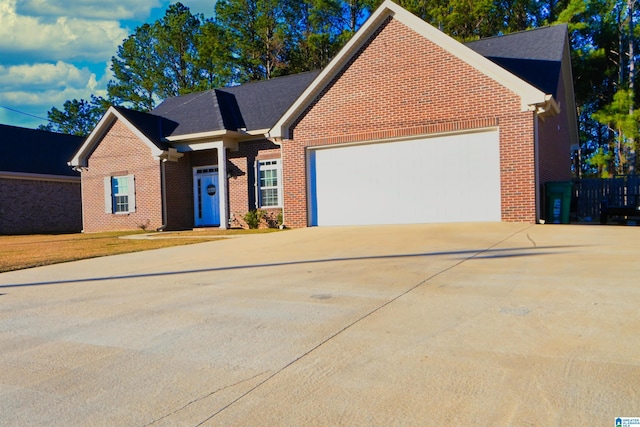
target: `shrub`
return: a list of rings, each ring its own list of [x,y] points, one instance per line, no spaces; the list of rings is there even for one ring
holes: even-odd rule
[[[246,222],[250,229],[257,229],[263,216],[263,212],[260,210],[251,210],[244,215],[244,221]]]

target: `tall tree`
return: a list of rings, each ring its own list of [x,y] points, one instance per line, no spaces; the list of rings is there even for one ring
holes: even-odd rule
[[[169,6],[163,17],[153,23],[140,26],[118,49],[117,55],[112,58],[112,70],[116,79],[109,83],[108,92],[110,99],[116,104],[123,104],[142,111],[150,111],[162,99],[220,86],[230,83],[232,78],[230,59],[221,29],[211,20],[206,21],[202,15],[193,15],[187,7],[180,3],[176,3]]]
[[[628,124],[635,102],[624,97],[633,97],[634,89],[630,93],[628,81],[630,60],[625,45],[628,36],[625,16],[633,17],[636,12],[627,15],[626,0],[570,0],[565,9],[557,14],[559,22],[567,22],[572,32],[571,36],[574,83],[578,108],[581,141],[580,156],[584,160],[576,174],[581,174],[604,176],[628,172],[629,142],[633,139],[632,135],[620,134],[629,128]],[[635,34],[629,37],[635,40]],[[631,56],[635,58],[635,52]]]
[[[115,104],[127,104],[136,110],[147,111],[152,110],[160,98],[161,90],[160,86],[163,79],[163,70],[161,64],[161,57],[156,49],[157,43],[154,26],[145,24],[135,29],[134,33],[125,40],[122,45],[118,47],[117,55],[112,58],[111,69],[116,80],[110,81],[108,85],[108,94]]]
[[[290,54],[292,35],[291,27],[288,23],[295,19],[295,13],[297,1],[293,0],[218,0],[216,4],[216,21],[223,30],[225,39],[229,42],[228,46],[235,60],[236,73],[240,81],[268,79],[283,74],[287,74],[287,59]]]
[[[340,0],[301,0],[295,12],[297,19],[292,27],[293,47],[290,56],[290,71],[295,72],[320,69],[326,66],[344,44],[342,21],[342,6]]]
[[[356,32],[363,22],[369,15],[382,1],[380,0],[344,0],[343,3],[345,30],[346,31],[352,34]]]
[[[76,99],[66,101],[63,106],[63,111],[53,107],[47,114],[49,121],[48,125],[42,125],[37,129],[53,132],[62,133],[80,136],[88,136],[102,116],[108,108],[109,104],[105,99],[98,97],[92,95],[90,100]]]
[[[198,57],[196,42],[204,18],[200,15],[192,15],[188,7],[180,3],[176,3],[169,6],[163,18],[153,23],[153,33],[156,39],[154,46],[160,60],[158,72],[162,79],[159,88],[159,97],[164,98],[188,93],[198,87],[199,74],[194,59]]]
[[[201,90],[211,89],[225,86],[236,80],[233,71],[233,58],[228,47],[229,43],[225,38],[224,30],[213,20],[208,20],[200,26],[200,31],[194,39],[196,51],[190,58],[193,61],[198,73],[198,82],[194,89]]]

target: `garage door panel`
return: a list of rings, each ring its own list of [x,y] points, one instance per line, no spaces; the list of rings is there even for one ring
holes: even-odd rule
[[[348,225],[480,221],[500,221],[499,139],[497,131],[450,136],[309,150],[309,208],[311,225]]]

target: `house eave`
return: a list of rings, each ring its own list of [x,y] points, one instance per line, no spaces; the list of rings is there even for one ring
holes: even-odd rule
[[[553,97],[552,95],[546,95],[543,102],[536,103],[529,106],[529,110],[536,112],[537,116],[543,119],[549,117],[556,115],[560,113],[560,109],[559,105]]]
[[[112,123],[116,120],[120,120],[142,141],[150,148],[153,156],[157,157],[162,155],[163,150],[151,141],[116,109],[112,106],[106,112],[80,148],[67,164],[77,170],[88,167],[88,158],[97,145],[108,131]]]
[[[166,137],[167,141],[173,144],[176,144],[188,142],[207,141],[225,139],[236,139],[239,141],[253,140],[263,138],[265,138],[270,129],[260,129],[248,131],[244,129],[232,130],[228,130],[228,129],[204,132],[170,136]]]
[[[47,181],[54,182],[77,183],[81,182],[81,177],[77,176],[67,176],[50,174],[46,174],[30,173],[20,172],[0,171],[0,179],[28,180],[33,181]]]

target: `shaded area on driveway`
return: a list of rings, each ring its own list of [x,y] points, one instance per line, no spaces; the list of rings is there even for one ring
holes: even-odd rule
[[[558,254],[557,249],[571,249],[579,247],[574,245],[562,245],[560,246],[552,246],[529,248],[511,248],[462,251],[440,252],[373,256],[340,258],[333,258],[314,260],[307,260],[267,264],[242,265],[191,270],[112,276],[87,278],[70,280],[50,281],[0,285],[0,288],[9,288],[29,286],[39,286],[69,283],[91,282],[143,278],[158,276],[165,276],[225,271],[243,269],[277,267],[296,265],[335,262],[366,261],[373,260],[428,257],[439,256],[457,256],[472,255],[461,259],[468,260],[476,258],[481,259],[498,259],[516,257]],[[547,252],[543,250],[554,250],[554,252]]]

